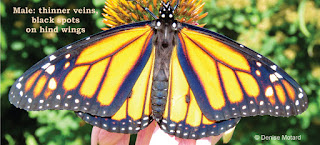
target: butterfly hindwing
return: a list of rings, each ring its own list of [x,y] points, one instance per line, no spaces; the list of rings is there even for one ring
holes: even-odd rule
[[[125,101],[118,111],[112,116],[108,117],[94,116],[87,113],[80,112],[76,112],[77,115],[85,121],[92,125],[97,126],[111,132],[126,133],[134,134],[148,126],[152,120],[151,113],[151,106],[150,102],[153,70],[154,64],[154,59],[155,55],[154,48],[148,61],[136,82],[132,89],[130,95]]]
[[[170,63],[170,72],[168,94],[167,99],[166,108],[164,112],[162,121],[159,124],[162,129],[169,134],[174,135],[181,138],[196,139],[209,136],[214,136],[218,135],[235,126],[241,118],[231,119],[221,121],[209,120],[202,112],[195,98],[194,94],[189,85],[178,60],[176,47],[174,47],[173,50]]]
[[[289,116],[302,113],[307,107],[307,98],[305,93],[299,85],[288,75],[280,68],[269,60],[261,55],[242,45],[237,43],[226,37],[202,28],[186,24],[182,24],[183,27],[178,35],[178,40],[177,55],[183,71],[198,103],[201,110],[206,117],[211,120],[225,120],[230,118],[234,118],[246,116],[264,115],[281,116]]]
[[[142,71],[149,60],[152,52],[152,42],[153,32],[148,22],[142,22],[119,27],[102,32],[84,39],[62,48],[53,54],[48,56],[26,71],[14,84],[10,91],[9,98],[10,102],[16,106],[28,110],[64,109],[84,112],[92,115],[105,116],[109,117],[117,113],[120,108],[130,95],[133,87]]]

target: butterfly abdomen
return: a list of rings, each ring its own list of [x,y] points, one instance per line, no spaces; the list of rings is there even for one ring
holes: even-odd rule
[[[168,91],[168,81],[166,80],[156,80],[156,78],[153,82],[152,89],[151,97],[152,107],[154,119],[159,120],[157,119],[162,119],[162,115],[165,109],[166,102]]]
[[[165,109],[166,104],[167,100],[168,90],[169,68],[170,60],[172,51],[172,47],[164,47],[161,42],[163,42],[159,37],[161,33],[158,33],[158,37],[154,38],[156,39],[156,46],[155,44],[156,54],[154,68],[154,73],[152,86],[151,99],[152,106],[153,116],[155,120],[159,120],[162,119],[162,115]],[[172,46],[172,44],[169,44],[169,46]]]

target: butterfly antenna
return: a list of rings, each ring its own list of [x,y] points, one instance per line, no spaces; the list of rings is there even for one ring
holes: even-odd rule
[[[179,1],[181,0],[177,0],[176,4],[173,9],[173,12],[179,5]]]
[[[159,18],[146,7],[143,7],[140,3],[135,0],[128,0],[126,1],[131,1],[136,3],[141,6],[144,10],[150,14],[153,18],[157,19]]]
[[[173,12],[179,5],[180,0],[177,0],[176,4],[173,9]],[[166,6],[164,5],[169,6],[167,5],[168,3],[167,4],[162,1],[161,0],[161,4],[164,6]]]
[[[161,3],[163,6],[166,5],[162,0]]]

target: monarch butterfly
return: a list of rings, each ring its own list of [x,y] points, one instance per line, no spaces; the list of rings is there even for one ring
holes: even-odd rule
[[[306,110],[308,104],[306,94],[300,86],[284,71],[268,59],[248,48],[224,36],[200,27],[176,21],[173,14],[178,5],[172,7],[169,3],[163,3],[159,11],[159,18],[151,13],[156,20],[134,23],[117,27],[88,37],[64,47],[40,61],[23,74],[13,85],[10,90],[9,97],[10,102],[17,107],[27,110],[63,109],[76,111],[77,115],[90,124],[100,127],[111,132],[126,133],[136,133],[146,127],[153,120],[157,121],[160,127],[167,133],[181,138],[194,139],[220,134],[233,127],[238,123],[241,117],[261,115],[282,116],[289,116],[299,114]]]

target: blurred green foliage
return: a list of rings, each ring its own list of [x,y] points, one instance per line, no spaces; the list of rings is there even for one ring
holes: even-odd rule
[[[307,111],[295,117],[283,118],[277,118],[268,116],[243,118],[237,126],[230,144],[318,144],[318,135],[320,128],[320,32],[320,0],[293,0],[289,1],[281,0],[216,0],[212,1],[206,0],[205,11],[210,14],[198,23],[206,23],[206,28],[225,35],[249,47],[267,57],[280,66],[300,84],[307,93],[309,100],[309,107]],[[27,112],[16,108],[8,102],[8,90],[15,80],[26,70],[45,56],[70,43],[98,32],[103,26],[101,13],[104,2],[103,0],[83,0],[79,1],[65,0],[34,0],[30,1],[2,0],[0,4],[1,22],[1,91],[1,144],[26,144],[30,145],[41,144],[57,145],[64,144],[90,144],[91,126],[86,124],[71,111],[55,111]],[[64,33],[26,33],[25,29],[31,27],[39,28],[39,25],[31,23],[31,16],[54,17],[80,17],[80,23],[63,25],[55,24],[40,24],[49,27],[57,26],[64,27],[69,26],[79,28],[84,27],[87,31],[81,35]],[[58,8],[96,8],[96,14],[76,14],[72,13],[63,15],[19,14],[13,14],[13,8],[18,6],[33,8],[45,7]],[[302,135],[302,141],[291,141],[281,140],[263,141],[254,139],[254,135]]]

